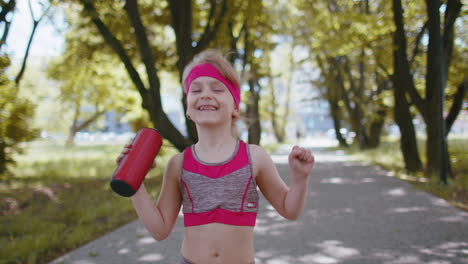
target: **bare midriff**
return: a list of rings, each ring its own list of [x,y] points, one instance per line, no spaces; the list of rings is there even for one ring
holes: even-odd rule
[[[254,263],[254,259],[253,226],[238,226],[213,223],[204,225],[185,227],[184,236],[181,252],[185,258],[196,264],[249,264]]]

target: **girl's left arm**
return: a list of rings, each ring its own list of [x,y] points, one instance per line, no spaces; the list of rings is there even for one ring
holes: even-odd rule
[[[296,220],[300,215],[303,209],[308,190],[309,175],[314,165],[314,157],[310,151],[300,147],[294,146],[288,157],[288,161],[291,174],[291,181],[289,187],[281,178],[276,167],[269,154],[264,151],[261,147],[254,145],[250,145],[250,150],[252,157],[253,168],[256,176],[256,181],[261,191],[265,197],[280,215],[290,220]]]

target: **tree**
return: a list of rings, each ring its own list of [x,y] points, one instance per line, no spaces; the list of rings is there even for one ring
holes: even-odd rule
[[[400,0],[393,0],[393,7],[394,21],[396,29],[394,35],[394,74],[392,79],[394,91],[394,118],[399,127],[401,136],[400,141],[400,146],[405,163],[406,170],[410,172],[416,172],[422,170],[422,165],[419,154],[413,121],[406,95],[406,91],[410,90],[409,86],[414,86],[412,75],[411,77],[410,67],[406,50],[407,48],[403,18],[403,11]]]
[[[136,42],[136,49],[143,65],[148,83],[144,83],[142,76],[137,70],[134,62],[122,42],[109,28],[103,20],[97,7],[98,3],[88,0],[79,0],[85,11],[105,41],[118,56],[124,65],[131,79],[138,91],[142,99],[142,105],[148,112],[154,125],[161,133],[165,137],[181,151],[196,139],[196,132],[192,123],[187,122],[189,138],[185,138],[173,125],[162,108],[160,90],[160,80],[158,76],[158,70],[156,66],[161,58],[154,53],[154,46],[150,43],[148,35],[151,31],[144,24],[144,20],[149,18],[142,16],[140,10],[144,10],[146,15],[150,14],[154,16],[154,12],[146,9],[151,7],[155,9],[154,5],[148,6],[132,1],[125,1],[123,8],[128,18],[129,23],[127,26],[134,37],[132,41]],[[176,53],[178,55],[177,68],[181,76],[182,70],[195,54],[206,48],[215,37],[226,11],[227,4],[225,0],[219,4],[215,1],[211,1],[207,4],[192,6],[192,0],[170,1],[160,3],[159,10],[164,14],[170,13],[170,26],[174,29]],[[192,13],[195,8],[207,8],[205,12],[193,12],[201,16],[199,21],[195,22]],[[169,21],[162,19],[162,27],[166,26]],[[185,103],[185,95],[181,102]],[[106,8],[102,4],[99,8]]]
[[[220,33],[224,36],[227,31],[227,37],[221,37],[216,39],[213,43],[218,47],[229,46],[229,61],[240,69],[242,82],[248,87],[248,91],[243,92],[242,96],[245,107],[243,114],[248,134],[248,142],[254,144],[260,144],[262,131],[261,101],[260,101],[262,90],[261,80],[270,75],[269,55],[274,46],[272,39],[272,27],[274,27],[275,21],[272,17],[273,8],[274,4],[263,1],[231,1],[229,7],[229,18],[226,23],[222,26]],[[272,2],[276,4],[276,1],[269,1]]]
[[[428,32],[429,38],[427,58],[426,87],[426,100],[427,104],[426,111],[422,114],[425,115],[427,136],[426,153],[427,159],[426,168],[428,175],[438,175],[444,183],[448,182],[447,176],[448,172],[448,152],[447,143],[445,135],[445,126],[443,113],[445,97],[444,91],[446,74],[445,65],[446,58],[443,57],[440,14],[439,10],[440,6],[439,1],[430,0],[426,0],[427,11],[428,15]]]
[[[445,87],[453,50],[454,32],[454,27],[456,19],[459,15],[461,8],[461,2],[456,0],[446,2],[445,19],[444,27],[441,31],[440,5],[441,3],[437,1],[426,1],[426,5],[427,21],[421,29],[416,39],[413,55],[411,62],[415,62],[415,59],[419,50],[418,44],[427,29],[429,42],[427,48],[426,60],[425,75],[425,97],[421,95],[413,81],[413,77],[407,57],[406,52],[406,38],[403,19],[402,17],[403,9],[401,5],[401,1],[393,1],[394,8],[395,24],[397,27],[395,43],[397,49],[401,49],[400,55],[400,62],[404,63],[398,74],[395,74],[396,82],[401,81],[408,84],[403,91],[409,94],[413,103],[421,114],[426,125],[426,132],[427,136],[426,145],[426,175],[430,176],[434,175],[438,175],[442,182],[447,183],[447,177],[450,167],[448,156],[448,149],[446,136],[448,132],[446,128],[454,119],[460,108],[460,95],[464,95],[463,88],[458,90],[455,97],[456,99],[452,105],[453,110],[449,111],[450,120],[445,120],[443,115],[445,100]],[[413,70],[422,75],[422,71],[413,65]],[[406,100],[404,93],[399,100]],[[440,35],[443,30],[444,35]]]
[[[18,97],[16,88],[14,90],[14,85],[5,74],[6,69],[10,63],[8,57],[3,54],[0,58],[0,180],[6,179],[9,173],[9,165],[15,164],[14,155],[18,153],[22,153],[23,149],[19,143],[24,142],[34,139],[37,135],[37,130],[30,127],[30,124],[34,115],[34,106],[29,100]]]
[[[328,102],[329,106],[329,110],[330,116],[333,121],[333,127],[335,132],[335,136],[340,146],[344,147],[348,147],[348,144],[345,138],[341,132],[342,124],[342,112],[340,106],[341,90],[339,89],[340,81],[339,77],[332,68],[333,63],[326,63],[323,61],[327,58],[322,58],[322,54],[317,54],[316,59],[318,65],[321,73],[321,79],[311,82],[319,88],[322,97]],[[328,64],[331,68],[326,68]]]
[[[334,89],[335,91],[321,92],[329,102],[332,116],[339,142],[344,145],[344,140],[340,137],[339,128],[341,124],[338,118],[344,118],[352,130],[356,133],[355,141],[361,149],[376,147],[379,143],[389,106],[384,99],[389,88],[387,75],[383,73],[379,66],[387,64],[385,56],[380,55],[391,45],[388,38],[391,27],[388,23],[383,23],[386,11],[384,3],[377,2],[373,8],[368,1],[353,2],[336,0],[334,1],[297,1],[297,8],[305,17],[312,17],[314,19],[298,21],[299,30],[296,36],[298,42],[309,50],[310,58],[318,64],[324,77],[320,83],[327,89]],[[341,116],[338,108],[343,108]]]
[[[10,65],[10,61],[7,54],[0,54],[0,179],[5,179],[9,171],[9,166],[14,163],[14,155],[23,151],[20,143],[31,140],[37,136],[37,130],[31,127],[31,123],[34,116],[34,110],[35,106],[28,100],[20,97],[17,88],[11,80],[6,74],[6,70]],[[12,0],[7,3],[1,2],[2,11],[0,13],[0,24],[2,24],[4,30],[0,44],[0,50],[6,42],[8,36],[11,20],[7,19],[8,14],[12,14],[16,6],[16,2]]]
[[[292,100],[293,88],[297,83],[296,77],[301,66],[299,61],[295,54],[295,50],[298,46],[296,40],[291,32],[295,32],[297,23],[301,19],[296,13],[294,7],[287,3],[283,3],[279,1],[272,1],[263,8],[268,9],[268,24],[271,25],[272,37],[282,40],[271,44],[271,50],[263,56],[263,60],[267,60],[267,64],[271,71],[265,75],[268,77],[268,95],[264,96],[266,102],[266,114],[270,120],[273,134],[279,143],[283,143],[286,138],[286,128],[290,120],[292,107],[291,102]],[[281,63],[277,62],[279,56]],[[288,20],[283,18],[288,16]]]
[[[281,36],[283,32],[281,29],[274,33],[273,29],[279,26],[275,18],[277,11],[281,5],[276,1],[264,2],[266,1],[250,1],[245,12],[244,37],[242,56],[242,79],[246,82],[249,89],[245,97],[246,107],[246,119],[248,130],[248,142],[254,144],[260,144],[262,131],[262,118],[260,114],[261,102],[260,102],[263,86],[261,80],[271,78],[271,67],[269,57],[277,45],[273,39],[274,35]]]
[[[62,103],[69,106],[67,111],[72,112],[72,120],[69,130],[69,135],[67,141],[68,146],[74,145],[74,140],[76,133],[87,128],[96,123],[105,113],[113,110],[117,112],[122,112],[121,109],[130,109],[134,107],[138,101],[137,95],[130,87],[131,85],[125,75],[124,69],[114,66],[119,63],[116,58],[108,54],[101,53],[96,50],[88,49],[76,44],[70,37],[67,41],[67,46],[63,55],[50,64],[48,71],[49,76],[54,79],[60,81],[61,99]]]

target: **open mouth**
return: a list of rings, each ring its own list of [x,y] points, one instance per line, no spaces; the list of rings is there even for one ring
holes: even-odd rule
[[[209,105],[201,105],[203,106],[199,106],[197,109],[200,111],[215,111],[219,109],[215,106]]]

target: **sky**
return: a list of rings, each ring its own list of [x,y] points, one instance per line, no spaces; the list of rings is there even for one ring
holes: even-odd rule
[[[17,9],[15,12],[8,37],[7,42],[6,52],[9,53],[13,63],[16,63],[22,60],[26,49],[26,46],[30,36],[33,24],[29,9],[27,0],[17,1]],[[30,58],[33,62],[35,58],[47,56],[48,57],[58,55],[63,48],[64,40],[63,38],[57,30],[58,26],[54,26],[48,19],[44,18],[39,25],[36,31],[30,51]],[[36,19],[40,16],[41,12],[40,6],[37,4],[41,1],[36,0],[32,0],[32,4],[34,9]]]

